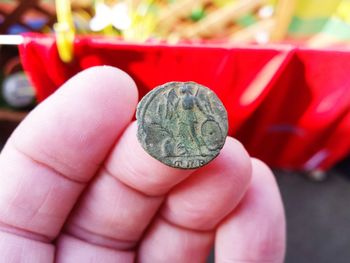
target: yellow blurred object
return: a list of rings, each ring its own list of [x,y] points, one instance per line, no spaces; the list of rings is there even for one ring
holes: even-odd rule
[[[344,21],[348,23],[350,23],[350,0],[343,0],[339,5],[337,10],[336,13],[337,16]]]
[[[222,7],[233,2],[235,2],[238,0],[213,0],[213,2],[216,6],[221,7]]]
[[[292,18],[295,12],[296,2],[298,1],[294,0],[278,0],[277,5],[275,11],[275,27],[272,33],[271,37],[271,41],[276,42],[278,42],[284,39],[288,31],[288,28],[292,20]]]
[[[139,42],[143,42],[150,38],[154,34],[157,24],[157,18],[155,13],[151,11],[153,3],[156,1],[152,0],[148,0],[144,1],[140,1],[139,3],[129,3],[130,10],[129,15],[131,19],[131,23],[129,27],[122,31],[123,38],[127,40],[131,40]]]
[[[71,9],[70,0],[56,0],[57,23],[53,26],[56,33],[58,53],[63,62],[70,62],[73,57],[73,45],[75,33],[73,18]]]
[[[72,6],[76,7],[76,6],[78,7],[89,8],[91,5],[93,1],[94,0],[70,0]]]
[[[337,9],[337,8],[342,1],[343,0],[321,0],[323,1],[317,0],[299,0],[297,1],[296,2],[295,11],[295,15],[303,19],[317,18],[322,17],[330,17]]]

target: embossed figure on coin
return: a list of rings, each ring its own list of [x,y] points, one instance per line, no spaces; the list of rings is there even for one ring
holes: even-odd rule
[[[138,139],[145,150],[153,157],[170,166],[186,169],[196,168],[204,165],[217,156],[224,143],[228,128],[226,110],[216,95],[209,89],[203,86],[193,82],[170,82],[159,87],[153,90],[144,97],[139,104],[137,109],[138,129]]]

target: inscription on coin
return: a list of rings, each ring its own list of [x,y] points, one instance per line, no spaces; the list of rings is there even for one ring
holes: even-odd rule
[[[154,89],[145,96],[138,105],[136,114],[138,126],[137,136],[143,148],[152,156],[158,160],[172,167],[184,169],[191,169],[203,166],[216,157],[223,146],[227,135],[228,128],[227,113],[222,103],[213,91],[205,87],[194,82],[169,82]]]

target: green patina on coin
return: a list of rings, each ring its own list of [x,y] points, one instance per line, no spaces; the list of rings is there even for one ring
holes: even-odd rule
[[[178,168],[187,169],[191,169],[203,166],[215,158],[223,146],[227,135],[228,128],[227,113],[222,103],[213,91],[205,87],[194,82],[169,82],[154,89],[145,95],[138,105],[136,114],[138,126],[137,137],[143,148],[153,157],[167,165]]]

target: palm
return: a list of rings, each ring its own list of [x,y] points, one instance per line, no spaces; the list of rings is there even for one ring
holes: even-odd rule
[[[282,262],[284,253],[284,216],[279,194],[270,171],[259,161],[251,160],[240,144],[229,137],[219,157],[206,167],[193,171],[170,168],[153,159],[143,151],[136,139],[135,123],[130,123],[137,103],[136,87],[127,75],[110,67],[101,67],[88,70],[67,82],[56,94],[36,108],[12,135],[0,156],[0,262],[134,262],[204,262],[211,248],[215,244],[217,262],[236,262],[255,261]]]

